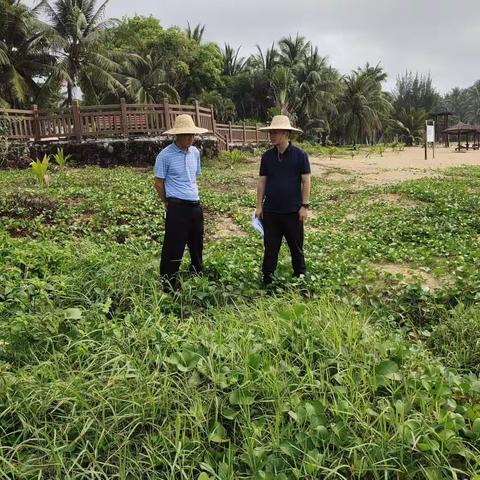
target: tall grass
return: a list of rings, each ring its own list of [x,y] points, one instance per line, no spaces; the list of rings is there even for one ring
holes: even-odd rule
[[[480,384],[475,366],[478,331],[476,238],[478,234],[477,204],[478,174],[475,169],[457,170],[446,180],[423,180],[394,187],[396,193],[428,204],[414,210],[368,203],[377,190],[355,194],[338,189],[332,191],[314,183],[312,199],[321,211],[313,226],[322,228],[307,234],[310,275],[306,283],[291,281],[287,259],[281,259],[273,295],[259,288],[256,278],[261,254],[261,239],[241,237],[209,243],[205,253],[206,278],[185,278],[181,294],[164,294],[158,278],[159,236],[162,232],[161,212],[152,191],[151,178],[127,169],[86,169],[71,175],[58,175],[51,188],[37,199],[38,189],[29,190],[29,173],[4,172],[0,182],[8,193],[0,203],[0,479],[304,479],[323,478],[400,479],[475,478],[479,475],[480,439]],[[202,196],[207,213],[237,216],[248,228],[254,196],[249,197],[234,170],[219,170],[216,165],[204,168]],[[379,276],[368,267],[373,260],[419,263],[451,274],[444,289],[431,293],[414,284],[403,285]],[[352,208],[362,216],[342,223],[343,215]],[[473,305],[452,311],[456,298]],[[9,234],[27,229],[27,239]],[[219,180],[227,182],[226,192],[218,191]]]
[[[91,258],[89,263],[79,259],[85,271],[60,293],[56,302],[39,301],[37,313],[2,325],[3,337],[0,439],[0,478],[124,479],[165,478],[231,478],[446,478],[455,475],[473,476],[477,469],[478,437],[475,431],[475,410],[480,392],[478,381],[443,368],[422,346],[406,342],[401,331],[389,330],[352,309],[324,298],[306,303],[296,295],[268,299],[177,315],[171,315],[171,297],[160,292],[150,265],[132,263],[128,286],[127,276],[111,277],[118,269]],[[95,297],[95,291],[108,293],[108,298]],[[88,278],[93,282],[88,293]]]

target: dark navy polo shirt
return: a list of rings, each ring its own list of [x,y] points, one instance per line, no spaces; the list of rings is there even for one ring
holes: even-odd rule
[[[303,150],[291,144],[290,144],[282,155],[275,146],[262,155],[259,176],[266,176],[266,184],[264,205],[263,207],[264,211],[275,213],[291,213],[298,212],[301,207],[302,202],[301,175],[311,173],[310,165],[307,153]]]

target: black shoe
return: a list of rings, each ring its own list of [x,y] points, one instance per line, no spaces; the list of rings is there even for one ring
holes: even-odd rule
[[[162,277],[162,281],[163,291],[166,293],[174,293],[180,291],[180,281],[178,277],[179,276],[177,276],[169,278],[170,277]]]
[[[271,285],[273,281],[272,276],[271,274],[265,274],[263,275],[262,284],[263,286],[267,286]]]
[[[193,276],[197,276],[200,277],[204,276],[204,274],[203,269],[199,269],[191,265],[190,264],[189,270],[189,274]]]

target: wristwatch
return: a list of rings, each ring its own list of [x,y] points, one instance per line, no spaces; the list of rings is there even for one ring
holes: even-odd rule
[[[307,203],[303,203],[305,204],[301,204],[302,207],[308,209],[309,209],[309,204]]]

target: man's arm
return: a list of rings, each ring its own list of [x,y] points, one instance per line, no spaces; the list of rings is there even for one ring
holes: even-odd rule
[[[162,202],[166,205],[167,202],[165,190],[164,180],[163,178],[155,177],[154,181],[154,185],[156,192],[157,190],[158,195]]]
[[[266,178],[268,177],[264,176],[260,176],[258,180],[257,187],[257,200],[256,211],[255,213],[256,217],[262,219],[263,217],[263,203],[265,195]]]
[[[307,204],[309,203],[311,187],[311,173],[301,175],[302,199],[302,204]],[[299,211],[299,217],[301,221],[307,220],[308,216],[308,209],[301,207]]]

